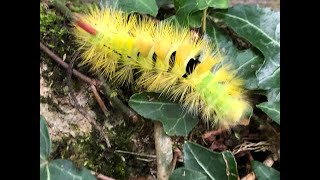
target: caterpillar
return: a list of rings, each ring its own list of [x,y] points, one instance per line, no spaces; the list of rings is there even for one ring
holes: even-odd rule
[[[237,77],[231,66],[226,64],[213,71],[224,58],[218,53],[214,53],[214,45],[202,36],[194,36],[188,28],[175,26],[172,23],[164,21],[156,22],[152,19],[147,17],[140,17],[112,8],[99,9],[97,6],[92,6],[88,12],[80,15],[73,23],[73,33],[75,37],[75,42],[82,53],[82,65],[88,65],[92,71],[104,76],[116,86],[121,86],[134,84],[151,92],[157,92],[170,97],[173,101],[177,101],[189,112],[200,115],[205,122],[209,122],[222,128],[227,128],[237,125],[241,119],[245,117],[252,108],[245,95],[245,90],[242,88],[243,80]]]

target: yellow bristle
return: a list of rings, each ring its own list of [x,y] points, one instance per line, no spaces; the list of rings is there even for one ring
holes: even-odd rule
[[[242,86],[244,81],[239,79],[232,70],[232,67],[224,63],[220,69],[218,65],[224,59],[218,54],[211,54],[217,49],[213,49],[214,46],[200,36],[196,36],[187,29],[176,26],[166,22],[156,22],[150,18],[142,18],[119,11],[115,9],[106,9],[101,11],[96,7],[92,7],[88,14],[80,16],[81,20],[89,24],[95,29],[97,33],[89,33],[75,24],[74,32],[79,48],[82,51],[83,63],[89,65],[93,71],[106,76],[114,85],[119,86],[128,85],[134,83],[140,87],[169,96],[172,100],[180,102],[186,110],[199,115],[207,122],[220,125],[222,127],[229,127],[237,124],[250,108],[249,104],[246,100]],[[201,62],[191,71],[187,70],[189,61]],[[139,75],[138,79],[134,79],[135,75]],[[213,72],[210,71],[214,68],[218,69]]]

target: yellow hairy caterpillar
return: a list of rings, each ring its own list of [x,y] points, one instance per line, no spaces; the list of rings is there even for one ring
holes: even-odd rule
[[[189,111],[195,114],[199,114],[207,122],[211,122],[225,128],[236,125],[241,119],[245,118],[251,107],[245,97],[241,79],[237,78],[228,66],[224,65],[214,72],[210,71],[223,59],[217,54],[213,54],[213,46],[202,37],[194,37],[188,28],[178,27],[174,26],[168,22],[155,22],[151,19],[146,17],[138,18],[138,16],[130,14],[110,8],[101,10],[97,7],[92,7],[87,14],[79,15],[77,19],[73,22],[74,26],[74,35],[82,53],[83,60],[82,64],[86,64],[90,66],[91,70],[106,77],[117,86],[127,85],[134,83],[138,86],[144,88],[148,91],[161,93],[166,95],[172,99],[178,101]],[[136,74],[140,74],[138,78],[134,78]]]

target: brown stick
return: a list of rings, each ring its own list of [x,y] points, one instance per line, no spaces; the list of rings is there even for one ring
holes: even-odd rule
[[[205,139],[208,139],[213,136],[216,136],[221,134],[226,130],[220,129],[216,130],[214,130],[207,132],[201,136]]]
[[[93,171],[91,171],[91,174],[95,176],[96,176],[97,179],[104,180],[115,180],[115,179],[108,177],[102,174],[97,173]]]
[[[91,89],[97,101],[105,116],[108,117],[109,115],[108,110],[105,105],[98,92],[95,86],[93,85],[91,85]]]
[[[62,60],[62,59],[55,54],[43,44],[40,41],[40,49],[46,53],[51,58],[63,67],[63,68],[68,69],[69,65]],[[92,79],[84,75],[78,71],[74,69],[73,68],[72,72],[75,76],[87,83],[91,85],[93,85],[97,86],[101,83],[99,81]]]
[[[84,75],[78,71],[74,69],[73,68],[72,72],[76,77],[85,82],[91,85],[93,85],[99,88],[103,88],[104,92],[105,93],[107,98],[116,109],[118,109],[124,113],[128,118],[134,122],[136,122],[142,119],[137,113],[130,108],[125,105],[124,104],[120,99],[115,96],[112,95],[113,91],[107,84],[95,79],[90,78]],[[69,65],[66,63],[59,57],[55,54],[42,43],[40,41],[40,49],[42,50],[49,55],[50,59],[51,58],[63,67],[63,68],[68,69]]]
[[[98,86],[102,85],[103,88],[105,93],[107,94],[107,97],[111,103],[112,104],[120,110],[131,120],[134,122],[136,122],[142,119],[138,114],[131,109],[124,105],[122,101],[116,97],[114,97],[111,95],[113,91],[112,90],[107,84],[99,82],[96,82],[96,84],[91,84],[93,83],[88,82],[89,84],[97,86],[99,88]],[[55,0],[53,3],[54,7],[60,11],[61,13],[65,14],[69,21],[74,21],[80,25],[81,27],[85,27],[84,30],[85,30],[92,34],[95,34],[95,30],[87,24],[84,24],[78,16],[77,14],[71,12],[66,6]]]
[[[121,110],[123,114],[125,114],[128,118],[134,122],[137,122],[142,119],[137,113],[130,108],[129,108],[125,105],[124,105],[122,101],[113,94],[118,94],[112,92],[116,92],[110,88],[110,86],[105,83],[102,83],[101,86],[104,92],[111,103],[112,106],[117,107],[117,109]]]
[[[165,134],[162,124],[159,122],[155,121],[154,124],[154,130],[155,146],[157,158],[157,179],[160,180],[168,180],[169,177],[171,173],[171,163],[173,158],[171,138]]]
[[[176,164],[178,159],[181,158],[182,154],[182,153],[179,148],[177,148],[174,150],[173,159],[171,163],[171,168],[170,173],[171,173],[175,170]]]
[[[273,157],[272,156],[268,156],[263,162],[263,164],[269,167],[273,167],[272,166],[274,163]]]
[[[156,157],[157,159],[156,155],[151,155],[147,154],[137,153],[127,151],[119,150],[115,150],[114,153],[121,153],[134,155],[138,156],[142,156],[155,159]]]

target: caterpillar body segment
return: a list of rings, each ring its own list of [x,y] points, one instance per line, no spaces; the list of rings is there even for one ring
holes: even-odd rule
[[[151,91],[164,94],[179,102],[189,111],[196,114],[200,114],[205,121],[217,124],[221,127],[228,128],[235,125],[251,111],[251,107],[245,98],[244,92],[242,88],[242,80],[237,78],[229,67],[225,65],[214,72],[210,71],[222,60],[222,57],[212,53],[213,51],[212,45],[201,37],[195,36],[186,28],[177,27],[167,22],[161,22],[157,23],[148,18],[142,18],[119,11],[115,9],[108,9],[100,10],[96,7],[93,7],[88,14],[80,16],[78,21],[74,22],[74,34],[79,48],[82,52],[82,64],[86,64],[90,66],[91,70],[106,77],[117,86],[127,85],[135,82],[139,86]],[[139,79],[134,79],[134,73],[140,73]]]

